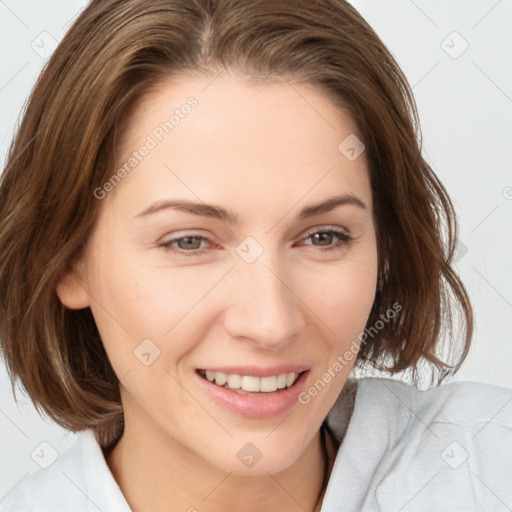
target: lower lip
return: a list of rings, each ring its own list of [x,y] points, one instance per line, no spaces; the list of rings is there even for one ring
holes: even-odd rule
[[[293,405],[297,403],[299,396],[303,389],[309,371],[305,371],[300,374],[298,379],[291,387],[271,393],[267,393],[259,395],[244,395],[240,394],[235,391],[218,386],[210,382],[195,372],[195,376],[199,381],[199,385],[218,403],[229,410],[247,418],[260,419],[275,417],[289,410]]]

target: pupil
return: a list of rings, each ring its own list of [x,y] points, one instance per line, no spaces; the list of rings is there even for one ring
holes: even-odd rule
[[[325,232],[321,233],[317,233],[312,236],[317,237],[317,240],[322,242],[323,240],[324,242],[326,241],[325,237],[331,237],[332,239],[332,234],[331,234]],[[330,245],[331,239],[330,241],[328,238],[327,243],[321,244],[324,245]],[[318,239],[322,237],[324,237],[322,241]]]
[[[186,247],[181,247],[179,248],[188,249],[195,249],[199,248],[196,246],[198,245],[197,241],[200,239],[197,238],[199,237],[185,237],[179,240],[179,245],[184,244],[185,246]],[[191,243],[190,240],[196,240],[196,244],[195,245],[192,241],[192,245],[195,247],[190,247],[190,245],[186,245]],[[199,241],[199,245],[200,245],[200,241]]]

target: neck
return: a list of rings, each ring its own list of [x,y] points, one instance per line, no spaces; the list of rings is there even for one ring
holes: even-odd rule
[[[315,512],[319,509],[325,482],[328,477],[325,473],[325,451],[319,431],[296,461],[287,469],[278,473],[250,476],[227,473],[215,467],[168,436],[149,436],[147,426],[134,424],[127,421],[121,439],[105,456],[111,470],[133,512],[180,510],[186,511],[217,512],[236,509],[242,509],[248,512],[260,512],[277,509],[286,512]],[[334,449],[327,434],[327,445],[331,455]],[[328,473],[332,467],[332,455]]]

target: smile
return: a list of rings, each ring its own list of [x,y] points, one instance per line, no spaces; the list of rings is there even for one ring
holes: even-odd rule
[[[198,370],[199,375],[218,386],[233,390],[241,394],[250,393],[271,393],[282,389],[286,389],[290,387],[296,382],[299,377],[301,372],[297,373],[296,372],[282,373],[276,375],[261,377],[249,375],[228,374],[221,372],[206,370]]]
[[[282,365],[277,367],[267,368],[243,366],[237,367],[225,367],[196,369],[194,373],[198,387],[204,394],[218,406],[231,413],[248,418],[257,419],[271,418],[286,413],[298,404],[298,397],[304,388],[310,372],[310,367],[302,365]]]

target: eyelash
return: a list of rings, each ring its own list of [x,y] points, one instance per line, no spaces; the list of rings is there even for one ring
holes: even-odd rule
[[[307,239],[316,234],[322,233],[337,236],[340,240],[336,243],[327,247],[320,247],[320,252],[330,251],[343,248],[351,243],[352,239],[348,234],[335,228],[320,229],[316,229],[308,232],[304,240]],[[208,238],[192,234],[183,237],[175,238],[163,243],[157,245],[165,251],[171,251],[183,256],[199,256],[205,253],[207,249],[198,249],[190,251],[186,251],[173,247],[172,244],[178,241],[188,238],[195,238],[203,240],[207,240]]]

